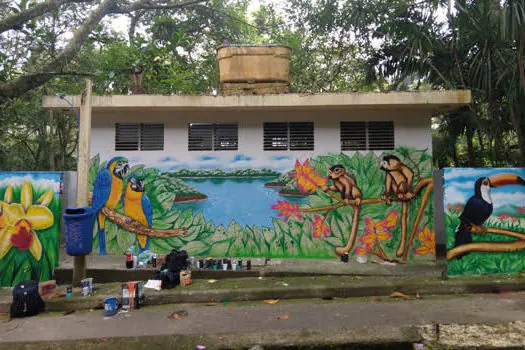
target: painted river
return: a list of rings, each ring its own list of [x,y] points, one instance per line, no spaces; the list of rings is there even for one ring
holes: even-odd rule
[[[284,197],[278,194],[279,189],[273,188],[264,188],[265,183],[270,182],[276,178],[228,178],[224,179],[208,178],[201,179],[183,179],[186,183],[208,196],[208,200],[184,203],[177,203],[173,208],[179,210],[192,209],[195,214],[202,212],[206,220],[212,220],[216,226],[221,224],[227,227],[233,219],[242,226],[248,225],[251,226],[255,225],[259,227],[264,226],[272,227],[272,217],[277,217],[277,211],[271,209],[271,206],[277,203],[277,200],[286,200],[292,202],[307,203],[307,199],[303,197]]]

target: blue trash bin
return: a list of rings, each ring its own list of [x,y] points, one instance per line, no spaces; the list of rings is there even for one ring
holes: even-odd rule
[[[96,217],[96,211],[90,207],[76,207],[66,209],[63,215],[65,227],[66,253],[72,256],[78,256],[87,255],[92,252],[93,244],[93,233],[94,221]]]

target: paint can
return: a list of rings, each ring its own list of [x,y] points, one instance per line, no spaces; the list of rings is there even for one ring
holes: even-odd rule
[[[199,259],[199,267],[200,269],[204,269],[204,259]]]
[[[240,259],[239,258],[237,267],[240,272],[242,269],[242,260]]]
[[[349,254],[347,253],[343,253],[345,254],[341,256],[341,261],[345,263],[348,263],[349,261]]]
[[[126,268],[130,269],[133,268],[133,256],[131,252],[127,252],[126,255]]]
[[[223,263],[222,265],[222,269],[223,271],[227,271],[228,267],[228,264],[227,263]]]
[[[104,298],[104,316],[108,316],[107,317],[115,315],[117,313],[118,307],[117,297],[113,296],[109,297]]]
[[[68,298],[73,296],[73,290],[72,286],[68,286],[67,288],[66,297],[68,297]]]
[[[231,262],[232,270],[235,271],[237,270],[237,263],[233,262],[232,264]]]
[[[92,284],[93,278],[88,278],[81,280],[81,295],[83,296],[87,296],[92,294]]]
[[[155,268],[157,267],[157,258],[156,254],[152,256],[152,267]]]
[[[138,265],[138,257],[139,256],[135,255],[133,257],[133,268],[136,268]]]
[[[227,268],[228,270],[232,270],[232,263],[230,258],[228,258],[227,261]]]
[[[195,266],[195,258],[196,257],[192,256],[189,258],[190,268],[194,268]]]
[[[247,260],[247,267],[246,265],[247,270],[251,270],[251,266],[252,268],[251,264],[251,260]]]
[[[196,267],[197,271],[199,269],[201,269],[200,260],[197,260],[196,263]]]

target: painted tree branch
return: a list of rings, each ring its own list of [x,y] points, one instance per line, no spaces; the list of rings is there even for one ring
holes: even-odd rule
[[[447,261],[453,260],[456,256],[471,252],[513,252],[523,250],[525,249],[525,241],[519,240],[511,242],[479,242],[466,244],[456,247],[452,249],[447,252]]]
[[[184,236],[187,232],[187,228],[181,228],[166,230],[162,230],[151,228],[146,227],[141,224],[137,221],[114,210],[104,207],[101,211],[104,216],[126,230],[135,234],[140,235],[157,238],[165,238],[177,236]]]
[[[447,251],[447,260],[453,260],[456,256],[471,252],[511,252],[525,249],[525,233],[496,228],[488,227],[486,229],[486,233],[490,233],[504,235],[516,238],[519,240],[508,242],[478,242],[466,244],[453,248]],[[472,227],[472,233],[480,234],[484,234],[485,232],[483,228],[474,224]]]
[[[333,205],[322,207],[310,208],[300,209],[300,212],[307,213],[311,213],[320,212],[328,210],[333,210],[347,205],[340,197],[337,196],[331,193],[328,193],[331,197],[338,201],[339,203]],[[413,193],[415,197],[424,187],[433,182],[433,178],[424,178],[415,185]],[[380,198],[370,198],[361,200],[361,205],[378,204],[386,202]],[[348,205],[357,205],[355,200],[349,200]],[[404,201],[398,198],[392,198],[391,201]]]

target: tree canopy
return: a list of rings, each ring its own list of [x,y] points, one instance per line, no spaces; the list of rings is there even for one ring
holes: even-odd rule
[[[3,131],[0,135],[0,169],[74,169],[76,121],[69,113],[44,111],[40,105],[42,95],[57,93],[79,94],[85,75],[93,79],[96,94],[160,93],[165,94],[211,94],[216,92],[218,83],[215,49],[225,40],[231,43],[271,43],[289,45],[293,50],[291,92],[330,92],[441,89],[470,89],[473,93],[473,104],[455,112],[434,116],[434,157],[436,166],[492,166],[523,165],[525,161],[525,2],[515,0],[323,0],[306,0],[266,1],[252,13],[248,13],[250,0],[212,0],[202,1],[180,0],[45,0],[39,1],[19,0],[0,8],[0,113]],[[116,32],[114,20],[127,18],[125,32]]]

